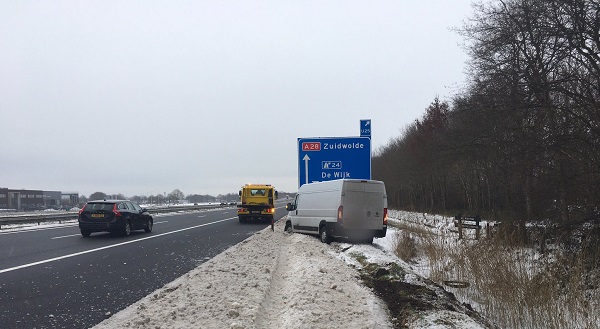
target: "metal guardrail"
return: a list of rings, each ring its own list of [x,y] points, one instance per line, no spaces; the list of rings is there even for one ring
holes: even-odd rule
[[[69,213],[53,214],[48,214],[32,213],[16,215],[0,216],[0,231],[3,225],[16,224],[33,224],[37,223],[38,225],[43,222],[47,222],[56,221],[60,223],[63,221],[76,220],[78,216],[78,212],[67,212]],[[173,206],[156,208],[147,208],[147,211],[153,214],[174,212],[187,211],[193,211],[219,208],[226,207],[232,207],[235,205],[210,204],[212,205]]]

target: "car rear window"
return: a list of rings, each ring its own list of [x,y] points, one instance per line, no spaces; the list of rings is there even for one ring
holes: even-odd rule
[[[113,210],[114,204],[110,203],[89,203],[85,205],[84,211],[111,211]]]

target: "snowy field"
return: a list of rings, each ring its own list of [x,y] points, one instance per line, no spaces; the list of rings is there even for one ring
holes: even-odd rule
[[[398,259],[391,251],[396,244],[397,234],[392,227],[385,238],[375,240],[373,245],[359,245],[337,242],[327,245],[322,243],[315,237],[283,232],[284,220],[276,222],[274,233],[268,227],[229,249],[115,315],[107,314],[108,319],[93,328],[279,328],[392,328],[395,319],[391,319],[385,303],[363,284],[360,277],[361,262],[356,260],[359,254],[370,263],[384,264],[397,263],[409,274],[404,277],[408,284],[426,287],[443,301],[438,308],[416,312],[402,322],[406,328],[485,328],[490,326],[466,315],[467,310],[463,305],[447,300],[448,296],[441,288],[415,274],[409,266]]]

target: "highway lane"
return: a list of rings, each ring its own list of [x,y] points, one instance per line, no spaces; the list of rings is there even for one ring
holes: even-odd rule
[[[238,224],[235,208],[179,214],[154,216],[155,224],[153,232],[134,231],[130,237],[115,236],[108,233],[95,233],[89,238],[82,238],[76,225],[66,225],[61,227],[0,233],[0,328],[87,328],[94,325],[187,272],[233,245],[245,239],[257,231],[267,227],[268,223]],[[280,218],[286,214],[280,203],[275,217]]]
[[[35,232],[29,230],[0,232],[0,273],[11,267],[59,257],[69,253],[75,253],[89,250],[91,246],[98,248],[114,245],[116,241],[132,241],[132,237],[118,237],[105,233],[93,233],[94,238],[84,242],[75,223],[71,223],[54,227],[37,226],[32,228]],[[187,227],[187,223],[193,219],[195,224],[198,218],[210,218],[216,214],[224,214],[226,218],[235,217],[235,208],[225,210],[221,209],[209,212],[199,212],[196,218],[192,216],[170,215],[166,218],[159,215],[154,215],[155,223],[164,230],[168,232]],[[143,231],[134,231],[131,236],[136,239],[148,237]],[[81,243],[74,245],[72,237],[81,238]],[[23,241],[36,242],[34,243],[23,243]],[[173,221],[173,217],[178,220]]]

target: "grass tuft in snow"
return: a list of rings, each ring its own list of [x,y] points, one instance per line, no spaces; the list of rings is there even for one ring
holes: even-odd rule
[[[395,248],[395,254],[401,259],[408,263],[412,263],[417,255],[417,247],[415,239],[412,237],[410,232],[406,230],[401,230],[400,233],[401,237],[398,240],[398,242]]]

